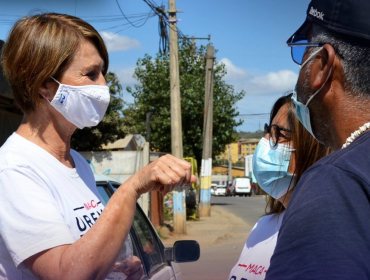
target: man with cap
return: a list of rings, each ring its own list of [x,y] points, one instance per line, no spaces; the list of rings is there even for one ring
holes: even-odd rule
[[[307,130],[320,142],[332,148],[335,152],[322,159],[305,172],[297,185],[285,214],[280,231],[278,241],[265,279],[370,279],[370,89],[370,0],[312,0],[307,9],[307,17],[304,24],[286,41],[291,48],[293,59],[301,68],[295,91],[292,97],[296,107],[298,117]]]

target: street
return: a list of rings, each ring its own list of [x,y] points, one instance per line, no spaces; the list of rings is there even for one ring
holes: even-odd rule
[[[237,197],[228,197],[212,196],[211,204],[221,206],[225,208],[229,212],[243,219],[246,223],[252,227],[258,220],[264,212],[265,207],[266,203],[265,200],[265,196],[241,197],[235,196]]]
[[[240,223],[230,230],[221,238],[220,238],[216,244],[201,247],[201,254],[200,259],[196,262],[179,264],[183,275],[183,280],[227,280],[230,271],[237,261],[250,231],[255,224],[264,212],[265,206],[265,196],[254,196],[252,197],[212,197],[211,202],[213,206],[221,207],[232,215],[238,217],[244,224]]]

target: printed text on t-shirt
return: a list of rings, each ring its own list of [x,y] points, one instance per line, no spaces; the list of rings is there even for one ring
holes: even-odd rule
[[[238,264],[239,267],[243,267],[247,268],[244,270],[249,273],[251,273],[257,275],[261,275],[262,273],[266,273],[267,271],[264,266],[260,266],[256,264],[251,264],[247,265],[243,264]]]

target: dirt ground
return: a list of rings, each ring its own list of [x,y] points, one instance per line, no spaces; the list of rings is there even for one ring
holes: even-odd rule
[[[253,225],[248,225],[240,218],[232,214],[227,212],[222,207],[215,205],[217,206],[211,206],[211,217],[202,217],[198,220],[186,222],[187,226],[187,234],[177,234],[170,231],[165,225],[158,230],[160,234],[162,241],[166,247],[171,247],[176,240],[197,240],[201,248],[216,245],[220,245],[229,243],[238,239],[246,240],[247,237]]]

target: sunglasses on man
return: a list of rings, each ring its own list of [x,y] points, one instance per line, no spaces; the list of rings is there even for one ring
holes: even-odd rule
[[[303,61],[303,58],[307,47],[321,47],[325,45],[324,43],[320,43],[308,42],[307,37],[306,35],[296,35],[292,37],[291,42],[287,43],[289,48],[290,46],[291,48],[291,54],[293,61],[299,65],[302,65]]]

